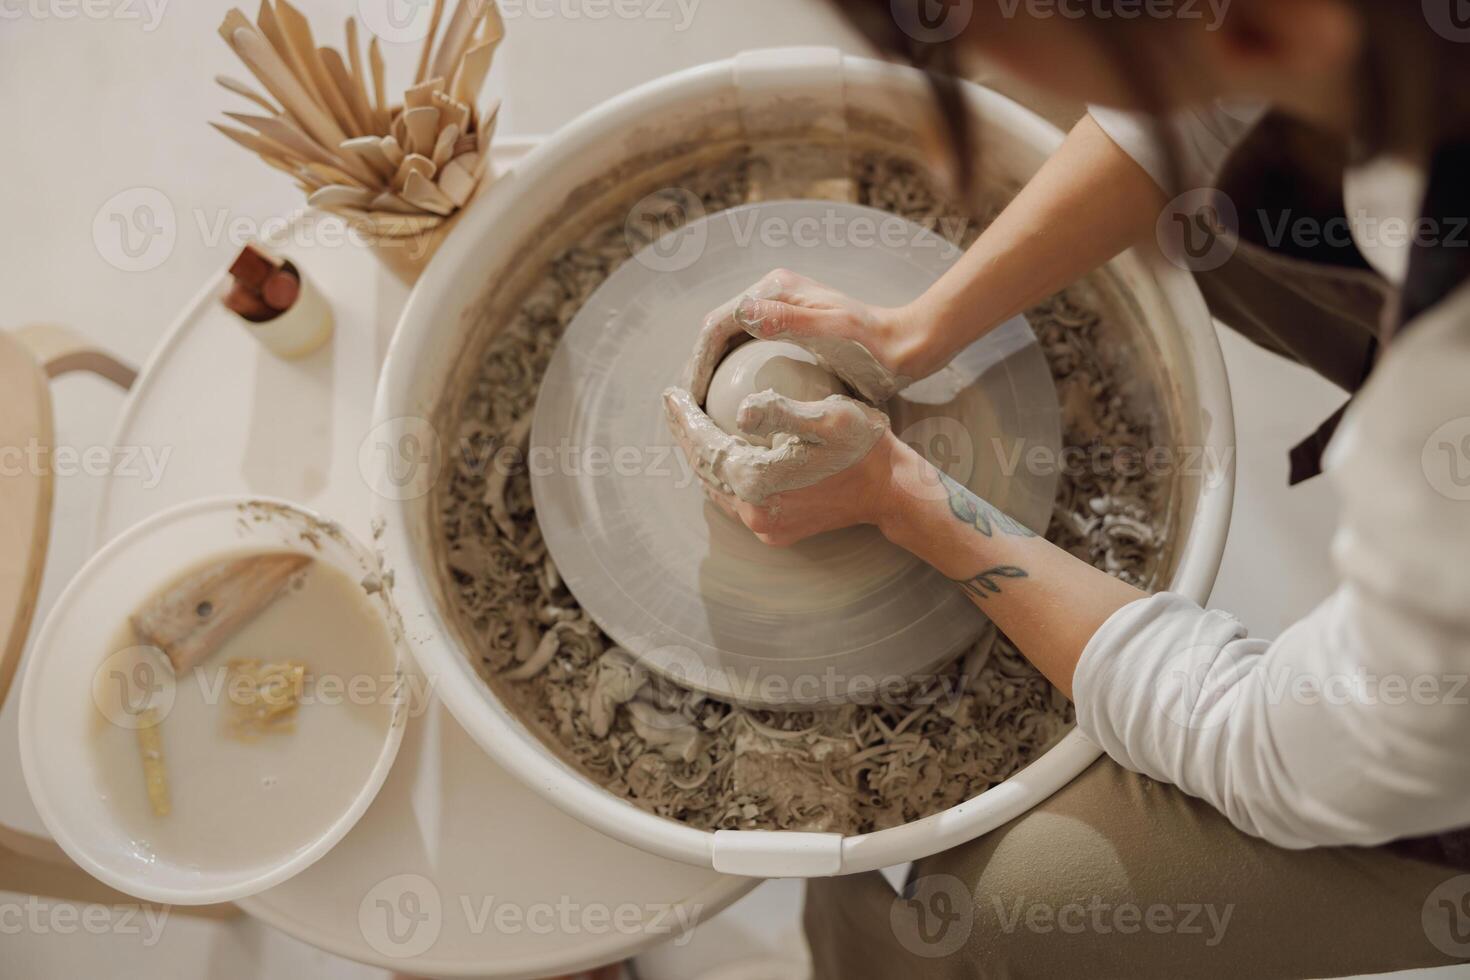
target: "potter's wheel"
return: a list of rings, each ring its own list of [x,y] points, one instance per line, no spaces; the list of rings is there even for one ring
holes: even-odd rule
[[[870,303],[897,306],[921,293],[962,254],[945,240],[887,212],[839,202],[786,201],[749,205],[697,219],[645,248],[604,282],[570,323],[553,357],[536,402],[529,461],[538,520],[555,562],[572,593],[605,632],[647,664],[692,688],[732,700],[771,705],[827,703],[869,696],[876,687],[935,668],[972,643],[987,622],[959,589],[867,526],[830,533],[786,549],[771,549],[707,502],[664,423],[660,392],[679,380],[703,316],[778,266],[804,274]],[[1025,467],[1025,454],[1041,446],[1055,461],[1060,445],[1059,412],[1050,372],[1029,326],[1019,316],[968,348],[946,370],[909,387],[887,406],[895,431],[953,477],[1028,526],[1043,531],[1050,513],[1057,479],[1055,467]]]

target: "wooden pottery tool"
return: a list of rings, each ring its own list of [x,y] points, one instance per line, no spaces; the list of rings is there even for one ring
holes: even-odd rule
[[[256,555],[209,566],[184,578],[138,611],[131,619],[134,633],[141,642],[157,647],[166,654],[176,672],[182,672],[205,660],[212,652],[282,593],[295,573],[311,562],[307,556],[287,553]]]
[[[265,89],[265,95],[235,79],[217,75],[216,82],[269,114],[226,113],[238,126],[213,124],[221,133],[260,156],[265,164],[292,175],[312,206],[340,215],[386,251],[380,254],[396,273],[411,279],[443,237],[441,230],[486,182],[488,149],[500,104],[475,105],[505,28],[494,0],[459,0],[446,18],[444,0],[436,0],[413,82],[398,104],[388,101],[384,64],[377,38],[372,39],[363,60],[355,19],[346,19],[346,57],[333,48],[317,45],[305,16],[286,0],[263,0],[255,24],[236,8],[228,11],[218,32]],[[263,312],[242,296],[238,301],[242,317]]]

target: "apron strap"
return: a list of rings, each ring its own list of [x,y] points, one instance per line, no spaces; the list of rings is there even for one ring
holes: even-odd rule
[[[1313,432],[1289,451],[1289,471],[1288,486],[1294,486],[1321,474],[1323,457],[1326,449],[1352,402],[1351,397],[1329,417]]]
[[[1313,432],[1290,450],[1288,486],[1294,486],[1321,474],[1323,458],[1327,447],[1336,432],[1353,400],[1351,396]],[[1375,364],[1380,346],[1377,338],[1371,338],[1364,362],[1363,373],[1357,385],[1358,390],[1365,383]]]
[[[1429,236],[1417,236],[1412,244],[1408,271],[1395,318],[1389,328],[1386,342],[1395,340],[1422,315],[1470,278],[1470,202],[1470,140],[1443,145],[1432,157],[1424,200],[1420,209],[1421,220],[1428,219]],[[1322,473],[1322,455],[1352,402],[1351,398],[1310,435],[1290,451],[1289,484],[1293,486]],[[1370,348],[1360,389],[1375,363],[1379,346],[1376,342]]]

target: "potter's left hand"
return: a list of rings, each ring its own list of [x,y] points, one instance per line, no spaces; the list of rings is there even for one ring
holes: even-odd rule
[[[705,318],[682,384],[702,404],[715,369],[737,341],[750,337],[791,342],[808,350],[825,369],[870,403],[881,404],[915,379],[940,366],[936,364],[921,366],[918,359],[924,334],[908,310],[864,304],[832,288],[786,270],[774,270]]]
[[[882,481],[873,479],[880,471],[870,464],[883,461],[875,447],[892,438],[886,414],[840,394],[817,402],[798,402],[767,390],[750,395],[741,403],[737,421],[743,437],[771,439],[769,448],[723,431],[703,412],[687,389],[670,387],[663,395],[668,424],[712,500],[739,520],[758,511],[786,511],[810,497],[814,510],[827,509],[830,520],[847,519],[830,527],[869,522]],[[818,532],[810,529],[802,537]]]

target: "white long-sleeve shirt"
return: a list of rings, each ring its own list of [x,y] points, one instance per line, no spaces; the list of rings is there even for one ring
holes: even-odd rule
[[[1217,807],[1241,830],[1287,847],[1341,844],[1367,845],[1470,826],[1470,285],[1464,285],[1395,340],[1353,403],[1328,450],[1324,469],[1343,505],[1331,552],[1341,583],[1328,599],[1274,641],[1250,639],[1238,620],[1169,592],[1136,601],[1115,613],[1089,642],[1076,669],[1074,689],[1079,727],[1123,766],[1169,782]],[[1400,165],[1378,163],[1348,174],[1345,195],[1353,229],[1364,256],[1392,280],[1402,280],[1408,245],[1385,233],[1384,216],[1413,217],[1423,177]],[[1190,148],[1183,179],[1212,178],[1232,142],[1249,128],[1253,113],[1233,112],[1179,119]],[[1129,115],[1093,110],[1098,123],[1157,179],[1162,173],[1150,129]],[[1470,231],[1458,229],[1462,245],[1470,248]]]

